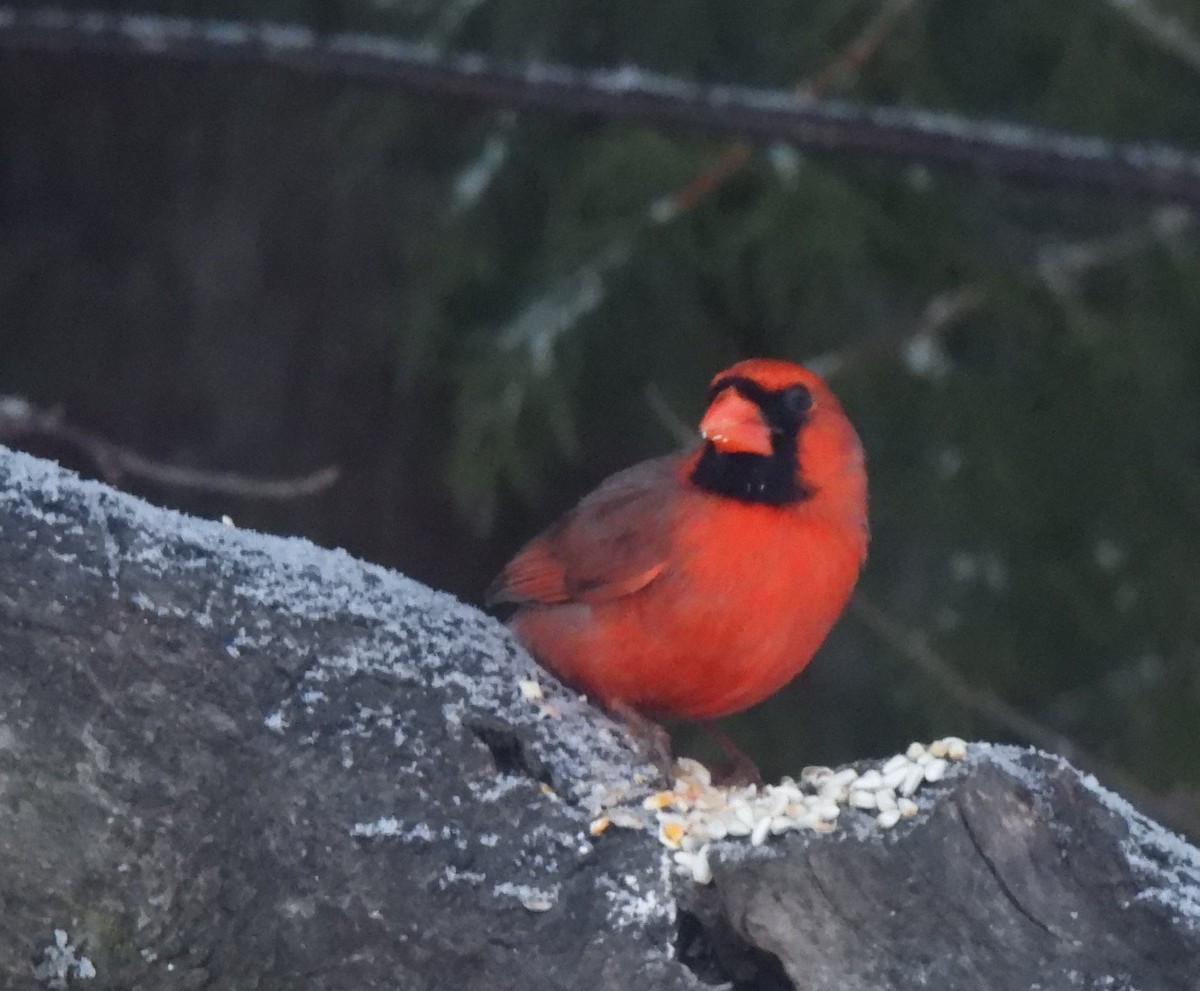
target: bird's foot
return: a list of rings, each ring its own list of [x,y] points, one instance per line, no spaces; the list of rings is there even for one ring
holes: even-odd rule
[[[713,769],[713,780],[715,784],[730,787],[762,784],[762,776],[755,762],[722,730],[713,722],[704,721],[700,724],[721,749],[727,759],[725,764]]]
[[[671,781],[674,763],[670,735],[666,728],[639,712],[624,702],[612,702],[608,707],[611,713],[623,721],[627,727],[636,748],[644,759],[656,768],[663,779]]]

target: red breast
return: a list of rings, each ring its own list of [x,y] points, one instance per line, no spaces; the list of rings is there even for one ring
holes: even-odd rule
[[[624,703],[648,714],[707,719],[739,711],[773,694],[808,663],[848,601],[867,550],[866,483],[863,453],[857,435],[825,383],[813,373],[788,361],[753,359],[736,364],[714,378],[701,428],[702,442],[689,452],[642,463],[611,477],[515,556],[489,590],[489,601],[517,603],[511,627],[539,662],[604,704]]]

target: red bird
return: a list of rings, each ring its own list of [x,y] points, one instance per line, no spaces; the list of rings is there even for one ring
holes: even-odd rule
[[[780,360],[744,360],[714,377],[700,431],[704,442],[687,452],[644,462],[611,476],[566,515],[518,553],[488,590],[488,603],[513,602],[519,607],[510,624],[517,636],[544,666],[614,711],[706,720],[742,710],[773,694],[805,667],[846,605],[865,557],[868,539],[864,458],[857,434],[823,380],[801,366]]]

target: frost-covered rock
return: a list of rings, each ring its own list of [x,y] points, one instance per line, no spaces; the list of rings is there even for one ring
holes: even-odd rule
[[[1200,855],[1055,758],[1006,747],[971,745],[964,760],[922,765],[923,785],[884,830],[879,803],[907,757],[828,775],[853,781],[832,829],[775,830],[786,814],[767,801],[772,829],[710,831],[700,851],[667,847],[644,800],[655,784],[618,727],[538,670],[493,619],[391,572],[297,540],[267,537],[161,510],[22,454],[0,451],[0,897],[4,986],[38,988],[53,980],[95,989],[270,988],[290,989],[693,988],[736,980],[738,988],[956,989],[1187,988],[1200,971]]]
[[[0,973],[29,977],[54,926],[63,926],[97,970],[92,988],[258,987],[351,988],[495,988],[498,975],[518,987],[692,987],[689,972],[671,958],[675,909],[657,845],[637,837],[609,838],[600,852],[587,829],[600,802],[646,791],[651,769],[638,766],[621,729],[538,671],[494,619],[396,574],[298,540],[264,536],[158,509],[34,458],[0,449],[0,844],[0,895],[8,938],[0,942]],[[537,677],[547,696],[533,705],[519,684]]]
[[[682,929],[704,934],[709,947],[728,940],[727,972],[749,955],[761,975],[784,983],[759,985],[820,991],[868,991],[934,988],[944,991],[1065,991],[1069,989],[1141,991],[1196,991],[1200,981],[1200,851],[1155,824],[1059,758],[1029,749],[971,744],[967,757],[938,784],[939,796],[920,795],[920,813],[884,833],[863,814],[829,836],[796,832],[785,845],[727,851],[713,863],[713,885],[691,888],[681,902]]]

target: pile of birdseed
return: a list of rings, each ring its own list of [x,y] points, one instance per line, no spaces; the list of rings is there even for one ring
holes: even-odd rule
[[[913,796],[923,784],[942,780],[951,762],[962,760],[967,754],[967,743],[958,737],[947,737],[927,745],[912,743],[905,752],[866,770],[806,767],[797,781],[786,776],[777,784],[730,787],[713,786],[708,769],[688,757],[676,760],[673,788],[648,796],[640,807],[611,808],[590,824],[595,837],[611,826],[635,829],[656,828],[660,841],[673,851],[677,869],[703,885],[712,880],[708,857],[711,842],[731,837],[748,837],[751,845],[760,846],[771,836],[802,829],[831,833],[844,806],[875,812],[878,825],[885,830],[919,811]]]

